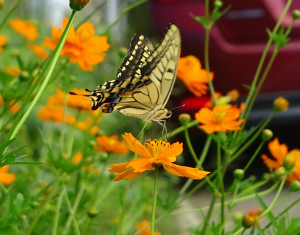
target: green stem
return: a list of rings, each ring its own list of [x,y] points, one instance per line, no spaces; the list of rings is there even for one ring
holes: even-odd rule
[[[63,234],[66,234],[68,231],[72,221],[73,217],[74,217],[75,220],[75,214],[82,196],[87,184],[85,183],[84,182],[81,186],[79,191],[74,202],[72,209],[72,214],[71,212],[67,220],[64,230]]]
[[[20,109],[14,122],[10,131],[7,136],[5,142],[6,142],[15,137],[18,132],[32,111],[37,102],[43,93],[50,79],[58,59],[60,55],[60,53],[67,38],[68,32],[69,32],[75,17],[77,11],[73,11],[67,24],[62,35],[59,40],[55,48],[41,72],[36,81],[31,88],[26,97],[23,104]],[[34,98],[26,111],[22,117],[22,115],[34,91],[38,84],[41,80],[46,71],[48,71],[45,77],[43,82],[40,87]],[[7,150],[5,148],[4,152]]]
[[[273,207],[277,200],[282,190],[286,180],[287,176],[287,172],[285,172],[285,173],[282,180],[277,192],[272,202],[268,207],[257,219],[258,220],[260,219],[272,210],[274,209]]]
[[[105,0],[103,3],[98,6],[89,14],[75,26],[75,30],[76,29],[81,25],[86,22],[101,9],[102,9],[104,5],[109,1],[107,0]]]
[[[272,38],[270,37],[266,45],[261,58],[259,64],[252,82],[251,88],[248,95],[245,103],[245,107],[240,116],[240,119],[243,119],[245,116],[245,112],[250,113],[251,110],[248,107],[249,103],[253,97],[252,96],[255,91],[255,87],[257,82],[264,63],[266,57],[270,47],[272,43]],[[276,24],[273,30],[272,34],[276,34],[283,20],[289,9],[292,2],[292,0],[288,0],[284,10],[283,11],[283,12]],[[242,130],[242,127],[240,131],[242,132],[243,128]],[[245,125],[241,126],[243,127]]]
[[[217,103],[217,100],[215,94],[214,88],[212,82],[212,80],[210,79],[210,75],[209,56],[209,38],[211,27],[211,25],[209,13],[209,0],[205,0],[205,9],[207,24],[205,28],[205,34],[204,53],[204,58],[205,68],[207,72],[208,84],[211,95],[213,102],[216,106]]]
[[[67,96],[64,92],[63,107],[63,121],[61,127],[60,146],[61,144],[61,154],[65,153],[64,152],[64,141],[65,129],[66,125],[65,121],[66,115],[67,97]]]
[[[72,132],[70,134],[69,138],[69,142],[67,152],[67,157],[70,158],[71,158],[72,150],[75,137],[76,130],[77,130],[76,126],[79,121],[79,119],[81,115],[81,111],[78,111],[76,118],[76,122],[75,123],[72,127]]]
[[[202,229],[201,235],[205,235],[206,234],[206,230],[209,224],[210,217],[212,216],[213,211],[217,197],[214,193],[214,195],[212,197],[208,211],[206,216],[205,219],[204,225]]]
[[[153,200],[152,211],[151,228],[151,235],[154,235],[155,223],[155,218],[156,206],[157,200],[158,178],[158,174],[159,170],[158,172],[159,167],[157,166],[155,166],[155,178],[154,187]]]
[[[44,201],[43,205],[41,205],[33,221],[29,227],[26,233],[24,234],[26,235],[30,235],[32,232],[39,219],[41,216],[45,211],[45,207],[48,203],[51,198],[55,195],[58,187],[58,184],[55,184],[53,188],[50,192],[46,197],[45,201]]]
[[[17,9],[21,2],[21,0],[18,0],[18,1],[12,8],[8,13],[0,25],[0,31],[4,25],[5,25],[9,18],[15,11]]]
[[[245,166],[243,170],[244,172],[245,173],[253,161],[259,153],[261,149],[265,143],[265,140],[263,140],[260,144],[259,146],[251,158],[248,162],[246,166]]]
[[[225,219],[225,192],[223,180],[222,167],[221,153],[220,138],[218,139],[217,152],[217,161],[218,167],[217,171],[218,173],[219,183],[221,190],[221,215],[220,213],[221,221],[221,234],[224,235],[225,233],[224,229]]]
[[[184,128],[189,128],[197,125],[200,123],[196,120],[195,120],[191,122],[186,125],[186,126],[187,127],[182,126],[174,130],[170,133],[169,138],[174,136],[184,131],[186,129]]]
[[[198,165],[198,159],[192,145],[189,137],[188,130],[186,126],[187,125],[184,125],[185,127],[184,133],[187,145],[190,152],[196,164]]]
[[[65,200],[70,213],[70,215],[73,220],[75,227],[74,225],[76,233],[76,234],[80,235],[81,234],[80,231],[78,223],[75,217],[75,213],[72,207],[71,206],[70,200],[69,200],[65,185],[63,185],[63,189],[64,195]],[[66,225],[62,234],[65,235],[68,231],[68,227]]]
[[[65,191],[61,190],[60,194],[59,194],[56,207],[54,220],[52,230],[52,235],[56,235],[57,233],[58,222],[60,215],[60,210],[61,206],[64,193],[64,192]]]

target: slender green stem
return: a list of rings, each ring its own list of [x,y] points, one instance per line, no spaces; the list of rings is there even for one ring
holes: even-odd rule
[[[13,14],[20,4],[21,2],[21,0],[18,0],[18,1],[12,8],[8,13],[0,25],[0,30],[1,30],[8,20],[11,15]]]
[[[224,235],[225,233],[223,225],[225,224],[225,191],[224,187],[222,171],[222,167],[221,152],[220,139],[218,139],[217,152],[217,158],[218,170],[217,168],[218,173],[219,183],[221,191],[221,212],[220,216],[221,218],[221,222],[222,226],[221,227],[221,231],[219,232]]]
[[[202,229],[201,235],[205,235],[206,234],[206,230],[209,224],[209,221],[212,215],[215,204],[217,197],[214,193],[214,195],[212,197],[208,211],[206,216],[205,219],[204,225]]]
[[[196,164],[198,165],[198,159],[192,145],[189,137],[188,130],[185,124],[185,128],[184,133],[187,145],[190,152]]]
[[[184,131],[186,129],[184,128],[189,128],[197,125],[200,123],[196,120],[195,120],[191,122],[186,125],[186,126],[187,127],[182,126],[174,130],[170,133],[169,138],[174,136]]]
[[[157,200],[158,183],[158,176],[159,170],[158,172],[159,167],[157,166],[155,166],[155,180],[154,184],[153,201],[152,210],[151,227],[151,235],[154,235],[155,223],[155,216]]]
[[[61,139],[60,137],[61,153],[63,154],[64,152],[64,141],[65,129],[66,125],[65,121],[66,115],[67,99],[67,96],[64,92],[63,107],[63,121],[61,127],[61,137],[60,135]]]
[[[67,157],[70,158],[71,158],[72,150],[75,137],[76,130],[77,130],[76,126],[79,121],[79,119],[81,115],[81,111],[78,111],[76,118],[76,122],[75,123],[72,127],[72,131],[69,137],[69,140],[67,152]]]
[[[78,223],[75,217],[75,213],[72,207],[69,199],[68,196],[65,185],[63,185],[63,189],[64,195],[65,200],[70,213],[70,215],[73,220],[76,233],[76,234],[80,235],[81,234],[80,231]],[[69,229],[65,226],[64,230],[62,234],[64,235],[67,234],[68,230]]]
[[[75,28],[76,29],[81,25],[86,22],[94,15],[100,10],[102,9],[104,5],[109,1],[107,0],[104,1],[98,6],[89,14],[76,25]]]
[[[0,183],[0,188],[6,195],[8,192],[8,191],[2,183]]]
[[[287,172],[285,172],[285,173],[282,180],[277,192],[273,200],[266,210],[256,219],[258,220],[260,219],[272,210],[274,209],[273,207],[277,200],[282,190],[285,183],[285,181],[287,177]]]
[[[256,157],[260,152],[261,149],[265,143],[265,140],[263,140],[260,144],[256,151],[255,152],[252,156],[250,160],[249,160],[247,164],[244,168],[243,170],[244,172],[245,173],[249,167]]]
[[[207,155],[211,142],[211,135],[210,136],[209,134],[207,138],[202,152],[200,158],[199,158],[197,167],[200,166],[202,166],[203,162],[204,162],[205,158]]]
[[[42,70],[36,81],[31,88],[26,97],[23,104],[20,109],[14,122],[10,131],[7,136],[5,142],[6,142],[15,137],[18,132],[32,111],[37,102],[43,93],[50,79],[62,49],[73,22],[77,11],[73,11],[67,24],[65,29],[56,46],[56,47],[50,56],[45,66]],[[22,115],[32,95],[38,84],[41,80],[46,71],[48,71],[45,77],[43,82],[40,87],[34,98],[26,111],[22,117]],[[4,152],[7,150],[5,148]]]
[[[81,186],[79,191],[74,202],[72,209],[72,213],[70,213],[70,214],[65,225],[63,234],[66,234],[69,229],[70,226],[73,218],[74,216],[75,218],[75,214],[80,201],[82,197],[82,196],[87,184],[85,183],[84,182]]]
[[[53,188],[50,192],[46,197],[45,201],[44,201],[43,205],[40,206],[36,215],[33,221],[29,227],[25,235],[30,235],[32,232],[34,228],[41,216],[45,211],[45,207],[48,203],[51,198],[56,194],[58,186],[58,184],[55,184]]]
[[[60,215],[60,210],[61,206],[64,193],[64,192],[62,189],[58,197],[55,213],[53,225],[52,230],[52,235],[56,235],[57,233],[58,222]]]
[[[251,109],[249,106],[250,101],[253,99],[253,95],[255,91],[256,84],[257,82],[264,63],[266,57],[270,47],[273,39],[270,37],[266,45],[261,58],[257,69],[254,77],[252,83],[250,90],[245,103],[245,107],[240,116],[240,119],[243,119],[245,116],[245,112],[250,113]],[[288,0],[284,10],[283,11],[283,12],[276,24],[273,30],[272,34],[278,33],[277,32],[283,20],[289,9],[292,2],[292,0]],[[246,124],[242,124],[242,127],[240,131],[241,133],[243,129],[245,125]],[[247,114],[246,114],[247,116],[249,115]]]
[[[267,125],[271,120],[274,117],[275,113],[276,112],[272,112],[266,120],[257,131],[240,149],[230,158],[228,163],[232,162],[233,161],[238,157],[240,156],[240,154],[244,152],[257,138],[265,128]]]

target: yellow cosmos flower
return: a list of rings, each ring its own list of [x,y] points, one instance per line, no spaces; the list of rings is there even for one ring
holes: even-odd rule
[[[288,182],[292,182],[296,180],[300,182],[300,151],[299,149],[295,149],[289,152],[286,144],[280,144],[278,138],[273,139],[275,140],[269,142],[268,147],[269,151],[270,151],[273,158],[274,159],[272,159],[268,157],[264,154],[261,156],[265,164],[269,169],[273,169],[275,171],[281,167],[292,167],[292,171],[290,175],[288,176],[287,180]]]
[[[15,180],[15,174],[9,173],[8,174],[9,166],[10,165],[6,165],[1,168],[0,169],[0,183],[7,185],[8,185],[12,184]]]
[[[103,36],[94,36],[94,26],[90,23],[86,23],[82,25],[75,31],[74,27],[72,26],[64,46],[61,52],[61,56],[68,56],[71,63],[78,63],[81,69],[85,71],[93,71],[93,66],[98,64],[103,61],[105,56],[105,52],[109,49],[110,46],[107,42],[107,37]],[[45,40],[45,46],[53,50],[58,42],[59,39],[62,34],[64,28],[65,28],[68,21],[66,17],[62,23],[62,28],[58,29],[54,26],[52,26],[52,37],[55,39],[47,38]]]
[[[4,72],[12,76],[12,77],[16,77],[19,76],[20,72],[21,74],[21,69],[18,67],[10,66],[12,67],[6,67],[4,68]]]
[[[37,31],[37,29],[35,25],[28,21],[26,21],[19,19],[15,19],[11,21],[10,20],[10,25],[15,31],[21,35],[23,35],[27,40],[32,41],[36,39],[39,35]]]
[[[44,60],[48,58],[49,55],[45,49],[45,48],[46,47],[33,44],[29,44],[28,47],[28,48],[32,50],[38,58],[44,59]]]
[[[96,138],[96,139],[98,146],[94,146],[94,149],[100,152],[104,152],[120,154],[126,154],[128,151],[124,142],[125,141],[118,141],[118,136],[116,135],[109,137],[108,137],[104,135],[102,136]]]
[[[149,222],[146,220],[144,220],[136,224],[136,230],[138,231],[144,228],[149,225]],[[143,231],[138,234],[140,235],[149,235],[151,234],[151,230],[150,226],[144,230]],[[154,232],[154,235],[160,235],[162,234],[158,232]]]
[[[141,158],[134,159],[128,162],[119,164],[112,164],[107,171],[117,173],[113,181],[118,181],[123,179],[128,180],[133,179],[137,177],[144,172],[148,170],[153,170],[155,169],[154,165],[162,165],[164,169],[173,174],[177,176],[183,177],[187,177],[198,180],[204,178],[209,172],[200,170],[195,168],[182,166],[174,164],[176,160],[176,156],[180,155],[183,150],[182,143],[177,142],[171,145],[169,144],[167,140],[163,141],[153,140],[147,140],[143,146],[131,133],[125,133],[123,136],[127,146],[130,150],[140,156]]]
[[[227,108],[220,106],[215,106],[212,110],[205,108],[201,109],[198,113],[195,114],[195,119],[201,123],[200,128],[202,129],[209,134],[216,132],[221,132],[219,131],[225,132],[229,130],[231,131],[240,129],[240,127],[239,127],[243,121],[244,120],[237,120],[240,115],[240,109],[234,106]]]
[[[1,35],[0,36],[0,52],[1,54],[3,50],[2,47],[7,43],[8,39],[7,36]]]
[[[207,85],[208,79],[207,72],[206,70],[201,68],[201,64],[198,58],[194,57],[196,56],[188,55],[190,56],[182,57],[180,58],[178,64],[177,77],[183,81],[188,89],[196,96],[200,97],[201,96],[206,94],[208,89]],[[210,76],[211,81],[213,78],[213,74],[211,71]]]

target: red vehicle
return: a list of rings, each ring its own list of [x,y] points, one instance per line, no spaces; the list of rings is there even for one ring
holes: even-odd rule
[[[254,76],[257,67],[268,38],[267,29],[272,30],[283,11],[285,6],[286,0],[253,0],[249,1],[233,0],[222,0],[224,8],[229,5],[232,7],[218,20],[211,30],[210,43],[210,59],[211,71],[214,71],[214,82],[215,90],[226,94],[229,90],[238,89],[242,95],[247,95],[247,90],[242,86],[245,84],[250,85]],[[261,90],[261,94],[258,98],[250,118],[256,122],[267,116],[271,111],[273,100],[279,96],[287,98],[290,102],[290,107],[288,111],[279,115],[280,119],[274,119],[272,124],[300,124],[300,20],[296,20],[290,35],[290,41],[291,45],[285,47],[280,50]],[[153,0],[151,6],[154,23],[157,30],[162,34],[169,22],[175,22],[181,30],[182,40],[182,57],[191,54],[196,56],[203,61],[204,28],[189,15],[204,16],[204,0]],[[294,9],[300,9],[300,0],[294,0],[288,13],[284,19],[282,26],[286,29],[292,20],[291,14]],[[203,103],[200,98],[192,97],[193,104],[190,108],[191,113],[198,111]],[[273,53],[269,51],[267,58]]]

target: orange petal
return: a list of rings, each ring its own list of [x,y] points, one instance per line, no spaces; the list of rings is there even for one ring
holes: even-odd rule
[[[148,150],[130,133],[126,133],[123,135],[122,136],[124,139],[128,148],[133,152],[140,156],[147,158],[151,158],[152,157]]]
[[[139,176],[142,172],[134,172],[134,169],[130,169],[130,170],[125,171],[127,172],[117,174],[115,178],[112,180],[116,181],[123,180],[121,179],[129,180],[133,179]]]
[[[110,165],[111,168],[107,170],[110,172],[119,173],[123,172],[127,170],[126,166],[127,166],[129,162],[125,162],[125,163],[118,164],[114,164]]]
[[[137,158],[139,159],[134,159],[129,162],[126,168],[130,168],[130,167],[134,169],[136,173],[137,172],[143,172],[151,168],[152,168],[152,162],[149,161],[149,158]]]
[[[288,152],[288,147],[284,144],[282,144],[280,145],[278,138],[275,138],[273,141],[269,142],[268,146],[270,153],[271,151],[272,156],[278,160],[283,161],[283,159]]]
[[[276,170],[283,165],[279,163],[278,162],[271,159],[266,156],[267,155],[262,154],[261,158],[262,158],[265,165],[270,169],[272,169]]]
[[[177,176],[184,177],[186,177],[198,180],[201,179],[203,179],[206,175],[210,173],[211,172],[205,171],[203,171],[196,168],[182,166],[174,164],[169,165],[163,164],[163,167],[169,172]]]
[[[159,159],[159,160],[167,158],[168,160],[172,162],[176,161],[176,156],[180,155],[182,153],[183,149],[183,144],[178,142],[176,142],[163,150],[163,151],[158,154],[157,159]]]

